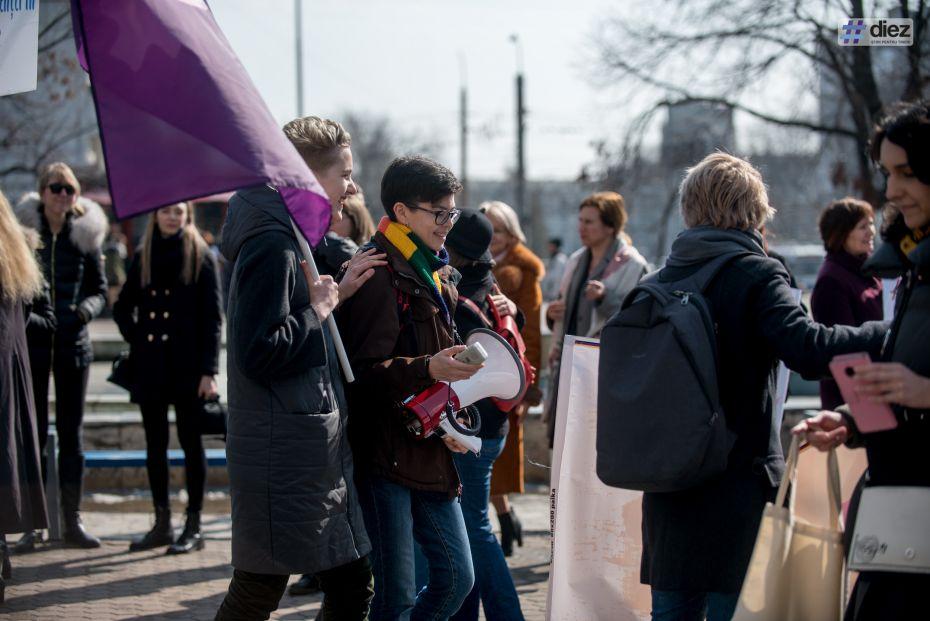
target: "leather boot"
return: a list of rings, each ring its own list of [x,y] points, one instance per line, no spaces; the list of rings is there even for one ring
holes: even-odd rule
[[[186,513],[186,520],[184,528],[181,534],[175,543],[168,547],[166,554],[170,555],[183,554],[187,553],[193,550],[201,550],[204,546],[204,542],[201,530],[200,517],[200,512],[188,510]]]
[[[13,552],[16,554],[23,554],[35,551],[36,544],[43,541],[42,531],[31,530],[24,533],[17,543],[13,547]]]
[[[513,543],[515,539],[519,546],[523,547],[523,541],[522,524],[511,506],[511,511],[498,515],[501,531],[501,547],[505,557],[509,557],[513,555]]]
[[[133,541],[129,547],[130,552],[148,550],[157,547],[171,545],[174,539],[174,533],[171,524],[171,517],[170,508],[166,506],[155,506],[155,522],[150,531],[141,538]]]
[[[89,534],[84,528],[79,512],[75,511],[65,512],[63,518],[64,526],[63,539],[66,545],[89,549],[100,547],[101,543],[99,539]]]

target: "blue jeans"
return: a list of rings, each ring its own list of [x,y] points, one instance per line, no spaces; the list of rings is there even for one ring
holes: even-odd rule
[[[523,617],[518,596],[500,545],[492,530],[488,510],[491,474],[494,462],[502,452],[506,438],[482,439],[482,449],[479,456],[472,453],[452,455],[463,485],[462,499],[462,510],[468,535],[475,575],[475,585],[454,617],[454,621],[477,621],[479,614],[479,599],[484,608],[485,618],[489,621],[522,621]]]
[[[375,593],[370,615],[372,621],[392,621],[396,619],[435,620],[447,619],[458,610],[475,582],[466,530],[459,502],[442,494],[413,490],[379,477],[359,477],[357,485],[367,532],[372,543],[371,557],[375,583]],[[417,594],[414,571],[414,541],[421,547],[429,568],[429,579],[426,586]]]
[[[652,589],[652,621],[704,621],[705,617],[707,621],[730,621],[734,613],[740,593],[701,592],[697,591],[663,591]]]

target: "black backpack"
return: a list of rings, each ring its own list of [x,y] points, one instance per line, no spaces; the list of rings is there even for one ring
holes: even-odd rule
[[[601,334],[598,382],[596,469],[598,477],[609,486],[651,492],[673,492],[697,486],[724,472],[735,435],[728,429],[720,403],[717,376],[717,348],[715,324],[703,292],[717,274],[730,260],[747,253],[735,252],[711,259],[687,279],[673,282],[660,282],[657,274],[647,277],[627,295],[620,309],[605,325]]]

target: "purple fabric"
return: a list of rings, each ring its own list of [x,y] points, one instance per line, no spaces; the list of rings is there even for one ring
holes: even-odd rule
[[[811,309],[813,317],[816,321],[828,326],[841,325],[859,326],[868,321],[881,320],[883,315],[881,281],[863,274],[862,269],[865,257],[854,257],[844,251],[828,253],[820,269],[811,297]],[[820,392],[823,409],[834,409],[845,402],[834,380],[828,378],[820,381]]]
[[[328,229],[332,210],[324,191],[273,118],[203,0],[72,0],[72,11],[80,56],[90,75],[114,210],[119,219],[129,217],[180,201],[267,182],[279,190],[293,218],[311,245],[317,245]]]

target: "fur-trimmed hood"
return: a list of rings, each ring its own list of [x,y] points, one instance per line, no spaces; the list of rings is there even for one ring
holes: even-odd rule
[[[97,203],[84,197],[78,197],[78,204],[85,210],[83,215],[73,215],[71,222],[70,240],[82,253],[89,254],[95,252],[100,252],[108,227],[108,219],[101,206]],[[39,194],[31,191],[22,197],[15,208],[16,215],[22,225],[37,231],[41,230],[41,216],[39,210],[41,202]]]

